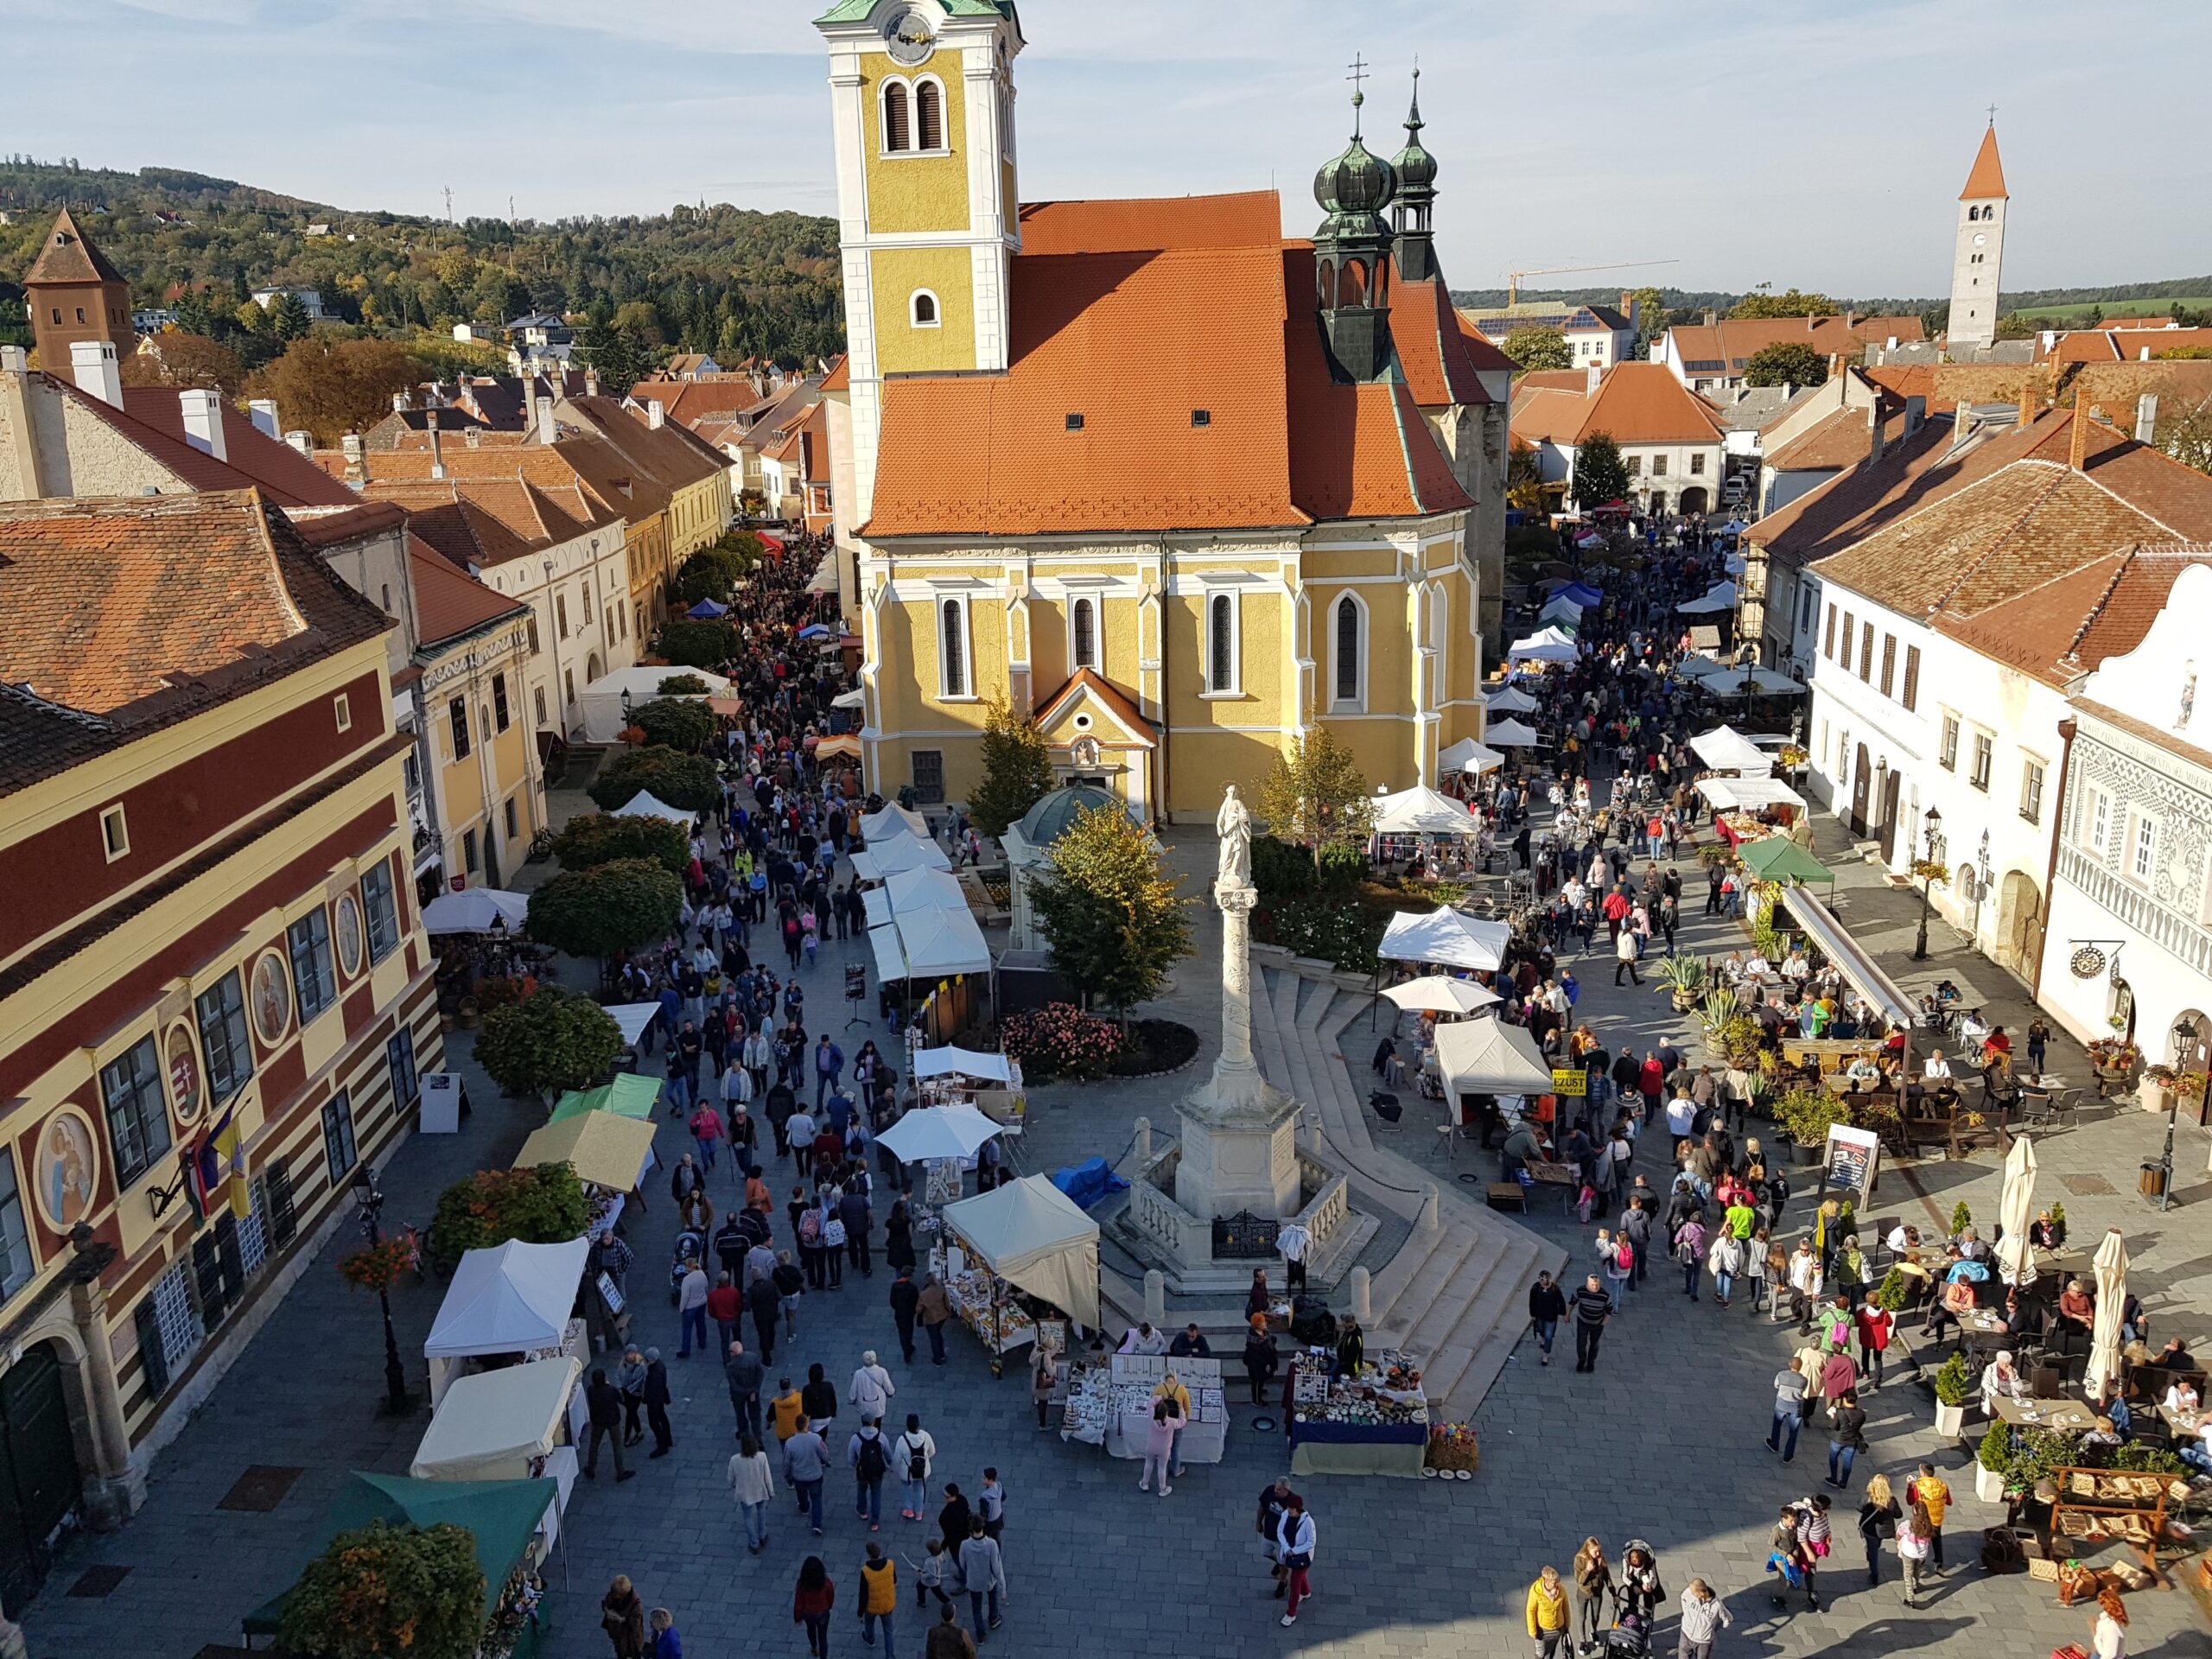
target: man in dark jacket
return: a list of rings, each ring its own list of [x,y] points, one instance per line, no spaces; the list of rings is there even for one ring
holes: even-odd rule
[[[583,1471],[587,1478],[596,1478],[596,1458],[601,1438],[610,1440],[618,1483],[630,1478],[637,1472],[626,1468],[622,1451],[622,1396],[607,1378],[603,1369],[594,1368],[586,1390],[589,1424],[589,1435]]]
[[[766,1370],[761,1360],[747,1351],[741,1341],[730,1343],[723,1368],[739,1430],[756,1441],[762,1439],[760,1392]]]
[[[872,1213],[867,1196],[858,1190],[847,1190],[838,1200],[837,1213],[845,1228],[850,1264],[866,1276],[872,1276],[872,1259],[869,1237]]]
[[[779,1313],[779,1297],[771,1275],[754,1278],[745,1292],[747,1306],[753,1322],[760,1364],[763,1369],[772,1362]]]
[[[1566,1298],[1549,1272],[1541,1272],[1530,1289],[1529,1296],[1529,1309],[1532,1327],[1540,1344],[1541,1365],[1548,1366],[1558,1322],[1565,1316],[1567,1310]]]
[[[664,1363],[658,1348],[647,1348],[645,1355],[648,1367],[642,1393],[647,1420],[656,1446],[649,1455],[652,1459],[665,1456],[672,1447],[672,1433],[668,1410],[671,1397]]]
[[[904,1361],[912,1364],[915,1358],[915,1326],[920,1296],[919,1287],[913,1281],[911,1268],[901,1268],[889,1294],[889,1300],[898,1333]]]
[[[1192,1322],[1170,1343],[1168,1353],[1176,1357],[1211,1357],[1211,1348],[1197,1323]]]

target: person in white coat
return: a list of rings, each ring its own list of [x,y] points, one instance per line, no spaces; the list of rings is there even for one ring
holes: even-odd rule
[[[749,1553],[758,1554],[767,1543],[766,1511],[777,1488],[771,1463],[760,1441],[748,1435],[741,1438],[739,1450],[728,1461],[727,1478],[743,1519]]]
[[[849,1386],[849,1399],[856,1407],[861,1416],[881,1421],[887,1414],[890,1399],[897,1392],[895,1384],[886,1369],[878,1363],[875,1351],[864,1351],[861,1365],[854,1374]]]
[[[1277,1559],[1286,1570],[1287,1584],[1287,1610],[1280,1623],[1286,1626],[1294,1624],[1301,1601],[1313,1592],[1308,1577],[1314,1556],[1317,1534],[1313,1518],[1306,1511],[1302,1497],[1292,1493],[1277,1523]]]
[[[937,1449],[933,1439],[922,1427],[918,1414],[908,1413],[905,1429],[892,1446],[893,1470],[902,1484],[902,1519],[918,1522],[925,1518],[929,1493],[929,1481]]]

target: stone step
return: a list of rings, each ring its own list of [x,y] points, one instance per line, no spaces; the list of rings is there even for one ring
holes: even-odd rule
[[[1377,1329],[1388,1331],[1392,1345],[1406,1345],[1406,1339],[1440,1305],[1450,1302],[1452,1287],[1461,1268],[1477,1252],[1482,1241],[1469,1229],[1447,1226],[1440,1229],[1433,1244],[1413,1274],[1395,1292],[1389,1304],[1375,1301]]]
[[[1468,1246],[1446,1281],[1431,1294],[1425,1307],[1416,1299],[1423,1289],[1419,1277],[1408,1288],[1404,1310],[1408,1316],[1401,1345],[1432,1359],[1444,1351],[1471,1302],[1477,1299],[1509,1256],[1518,1258],[1524,1253],[1509,1247],[1505,1241],[1473,1234],[1470,1230],[1453,1228],[1452,1232],[1466,1232]],[[1468,1338],[1470,1349],[1477,1337]]]
[[[1501,1262],[1478,1294],[1469,1305],[1424,1376],[1433,1399],[1440,1402],[1440,1416],[1446,1421],[1469,1421],[1526,1330],[1526,1291],[1539,1267],[1534,1251],[1516,1265]]]

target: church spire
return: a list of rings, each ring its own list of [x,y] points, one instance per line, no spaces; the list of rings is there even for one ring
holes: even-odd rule
[[[1393,232],[1382,214],[1395,196],[1397,181],[1394,168],[1366,149],[1359,133],[1358,116],[1364,92],[1356,90],[1352,97],[1356,130],[1345,149],[1316,173],[1313,193],[1326,216],[1314,236],[1319,309],[1325,339],[1338,372],[1344,378],[1361,382],[1377,378],[1392,359],[1388,327],[1388,287]],[[1363,78],[1364,64],[1355,59],[1352,79]]]
[[[1420,134],[1424,124],[1418,106],[1418,64],[1412,71],[1414,86],[1409,111],[1404,124],[1408,142],[1391,163],[1399,181],[1394,212],[1396,233],[1395,250],[1401,278],[1407,281],[1422,281],[1440,275],[1433,245],[1432,218],[1437,163],[1421,142]]]

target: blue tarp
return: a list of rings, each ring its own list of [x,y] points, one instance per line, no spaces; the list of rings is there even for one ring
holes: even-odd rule
[[[829,638],[831,631],[825,626],[819,623],[809,625],[799,631],[796,638],[801,640],[808,640]]]
[[[1587,607],[1599,603],[1603,596],[1600,591],[1585,583],[1576,582],[1561,588],[1554,597],[1563,597],[1581,607]]]
[[[1052,1185],[1085,1211],[1103,1198],[1128,1187],[1129,1182],[1116,1174],[1103,1158],[1093,1157],[1073,1167],[1064,1167],[1052,1173]]]
[[[694,604],[686,613],[693,619],[709,620],[720,618],[727,614],[729,607],[707,597]]]

